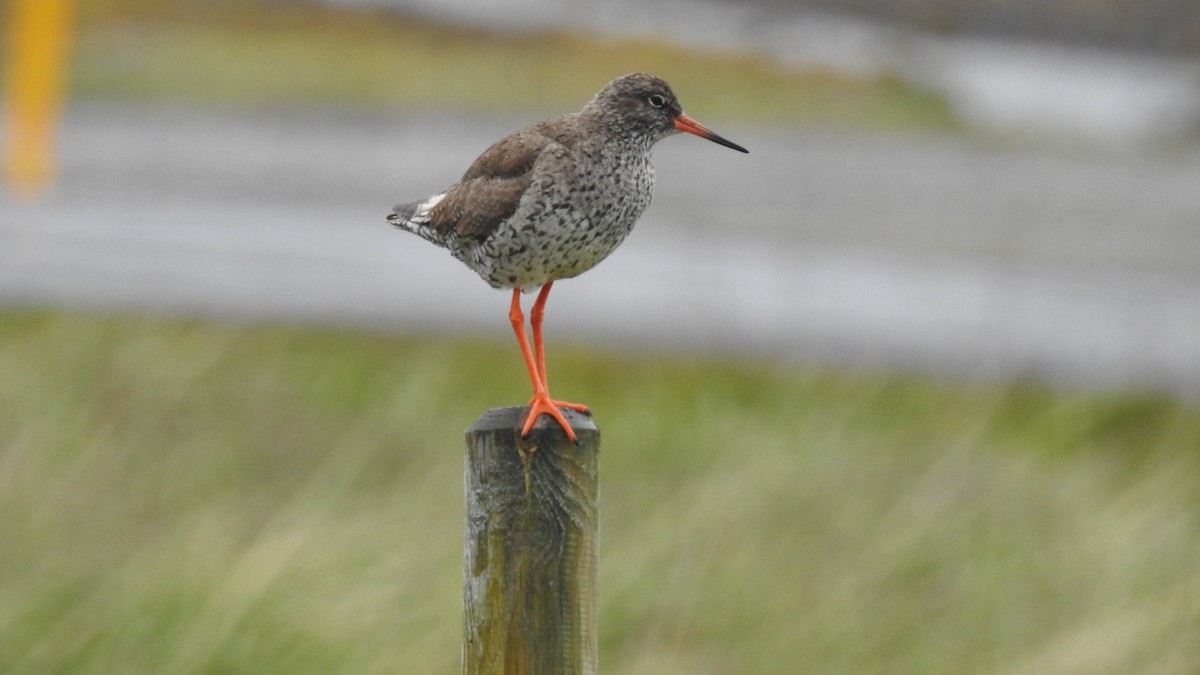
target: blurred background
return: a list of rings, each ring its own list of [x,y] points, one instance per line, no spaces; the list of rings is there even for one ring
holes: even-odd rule
[[[595,271],[556,286],[546,324],[556,396],[591,404],[602,432],[601,669],[611,673],[1197,673],[1200,664],[1200,242],[1200,4],[1175,0],[854,0],[608,0],[581,5],[560,0],[8,0],[4,1],[4,191],[0,198],[0,666],[4,673],[447,673],[459,668],[462,533],[461,432],[487,407],[524,403],[528,384],[506,317],[508,299],[442,251],[385,223],[390,206],[442,190],[492,141],[539,118],[576,109],[607,81],[628,71],[652,71],[670,81],[689,114],[752,151],[747,157],[686,136],[656,146],[656,199],[628,241]]]

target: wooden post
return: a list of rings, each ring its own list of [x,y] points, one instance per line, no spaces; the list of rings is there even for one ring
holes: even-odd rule
[[[467,507],[464,564],[464,609],[463,674],[472,675],[595,675],[597,664],[596,577],[598,554],[598,429],[586,415],[565,412],[579,442],[573,445],[556,423],[543,416],[526,439],[519,438],[526,407],[489,409],[467,430],[465,473]]]

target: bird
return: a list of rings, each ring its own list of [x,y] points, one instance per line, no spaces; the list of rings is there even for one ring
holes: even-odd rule
[[[671,87],[662,78],[646,73],[630,73],[608,82],[578,111],[543,120],[500,139],[475,159],[458,182],[431,196],[395,206],[386,219],[393,225],[446,249],[494,288],[512,290],[509,318],[534,390],[520,435],[527,438],[537,418],[548,414],[574,443],[576,436],[560,408],[591,414],[587,406],[552,399],[549,394],[542,328],[547,297],[555,281],[574,277],[593,268],[622,243],[651,201],[656,176],[651,161],[651,146],[667,137],[684,131],[746,154],[749,150],[719,135],[685,113]],[[531,347],[520,302],[521,294],[540,289],[530,311]]]

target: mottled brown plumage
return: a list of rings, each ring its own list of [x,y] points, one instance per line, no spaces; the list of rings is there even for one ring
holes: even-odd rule
[[[509,313],[535,387],[533,407],[522,433],[527,434],[538,414],[551,414],[573,439],[573,433],[554,405],[583,408],[551,401],[547,393],[541,333],[542,309],[551,284],[558,279],[576,276],[598,264],[622,242],[650,201],[655,179],[649,151],[658,140],[684,130],[740,151],[747,150],[715,134],[684,114],[668,83],[652,75],[637,73],[612,80],[579,111],[534,124],[495,143],[474,161],[459,181],[437,195],[397,206],[388,221],[445,248],[494,287],[515,289]],[[534,355],[527,344],[518,293],[540,286],[542,290],[533,308]]]
[[[547,146],[557,141],[540,132],[535,126],[507,137],[494,145],[476,159],[459,182],[430,213],[430,227],[444,231],[453,231],[458,235],[479,237],[487,235],[515,212],[521,197],[532,182],[532,172],[537,158]]]

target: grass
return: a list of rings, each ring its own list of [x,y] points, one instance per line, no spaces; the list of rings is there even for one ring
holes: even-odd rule
[[[558,395],[592,404],[602,431],[601,665],[605,673],[1192,673],[1200,669],[1200,407],[1159,395],[1066,393],[1028,384],[966,385],[909,376],[635,354],[616,355],[560,346],[550,356]],[[514,346],[462,339],[425,339],[288,326],[249,326],[132,316],[115,317],[9,310],[0,321],[0,673],[447,673],[458,669],[462,521],[461,433],[485,408],[522,401],[528,395]]]
[[[300,3],[199,2],[186,0],[99,0],[81,4],[74,74],[75,97],[172,102],[179,105],[274,108],[298,105],[329,105],[379,110],[474,110],[528,114],[576,110],[603,82],[635,69],[656,72],[671,81],[689,107],[704,119],[776,124],[803,123],[894,129],[948,129],[957,125],[948,103],[936,94],[893,77],[850,77],[828,71],[790,69],[756,56],[688,50],[666,42],[609,39],[571,32],[498,33],[437,24],[387,12],[337,10]]]

